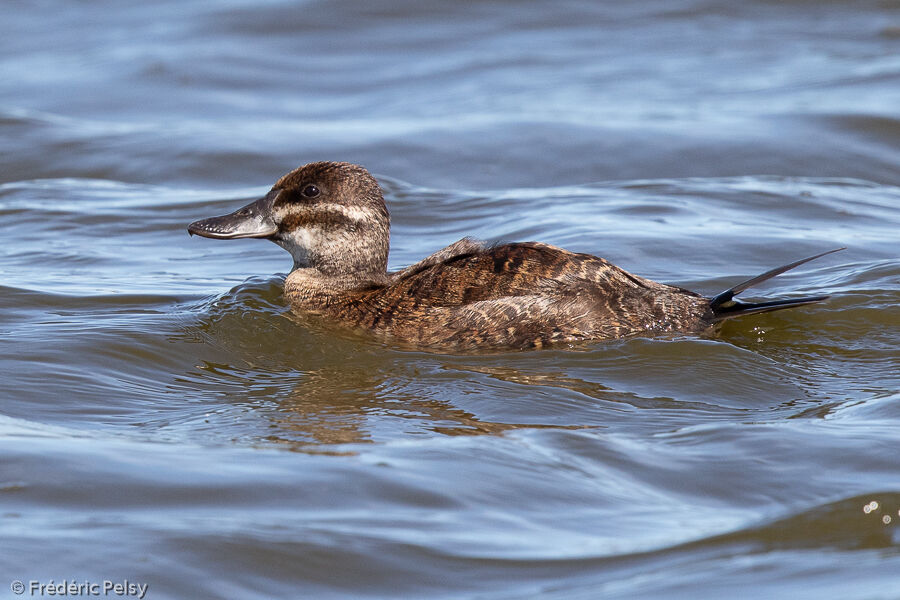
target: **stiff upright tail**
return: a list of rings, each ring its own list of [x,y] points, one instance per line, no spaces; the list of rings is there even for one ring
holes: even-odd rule
[[[803,264],[832,253],[837,252],[846,248],[838,248],[773,269],[739,284],[713,297],[709,302],[709,306],[714,315],[712,321],[715,322],[738,316],[778,310],[815,303],[829,298],[828,295],[786,300],[779,300],[756,303],[746,303],[734,300],[735,296],[747,289]]]

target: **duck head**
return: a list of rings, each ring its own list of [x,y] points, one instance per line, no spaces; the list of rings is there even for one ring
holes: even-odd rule
[[[283,176],[265,196],[229,214],[195,221],[188,226],[188,233],[216,239],[261,238],[271,240],[289,252],[294,260],[294,269],[313,268],[327,275],[375,275],[386,273],[389,245],[390,220],[379,185],[367,170],[358,165],[334,162],[318,162],[305,165]]]

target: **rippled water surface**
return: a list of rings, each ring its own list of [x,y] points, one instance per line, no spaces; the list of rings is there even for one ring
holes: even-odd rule
[[[14,597],[10,583],[122,580],[148,584],[147,598],[898,598],[900,587],[900,5],[891,0],[860,2],[669,1],[528,3],[199,1],[128,3],[48,1],[10,3],[0,21],[0,447],[0,597]],[[627,340],[521,353],[462,355],[414,352],[316,328],[292,316],[280,294],[290,257],[269,242],[189,239],[187,222],[236,209],[298,164],[326,158],[364,163],[381,181],[393,220],[391,267],[400,268],[467,234],[491,240],[538,240],[604,256],[634,273],[711,294],[777,265],[832,248],[849,248],[782,276],[747,297],[788,297],[830,292],[826,304],[727,322],[717,336]]]

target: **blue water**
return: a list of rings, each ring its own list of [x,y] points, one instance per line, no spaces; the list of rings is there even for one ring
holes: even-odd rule
[[[889,599],[900,596],[900,169],[900,6],[893,2],[478,2],[160,2],[141,5],[47,1],[6,5],[0,24],[0,215],[0,598],[34,597],[30,583],[127,581],[149,585],[146,598],[692,598]],[[187,237],[188,222],[230,211],[263,194],[281,174],[315,159],[363,163],[380,181],[393,221],[390,267],[401,268],[466,235],[493,240],[538,240],[600,255],[637,274],[712,294],[766,269],[836,247],[848,249],[779,277],[747,298],[833,295],[820,305],[731,321],[715,336],[627,340],[530,352],[463,356],[413,352],[358,337],[338,337],[293,318],[280,293],[291,258],[273,244],[256,240],[223,242]]]

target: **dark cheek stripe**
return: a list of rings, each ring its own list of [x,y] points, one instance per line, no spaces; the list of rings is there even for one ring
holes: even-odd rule
[[[282,219],[281,228],[289,230],[313,225],[322,229],[349,229],[353,227],[360,229],[365,225],[361,222],[343,215],[328,211],[317,212],[315,211],[305,211],[301,213],[290,214]]]

